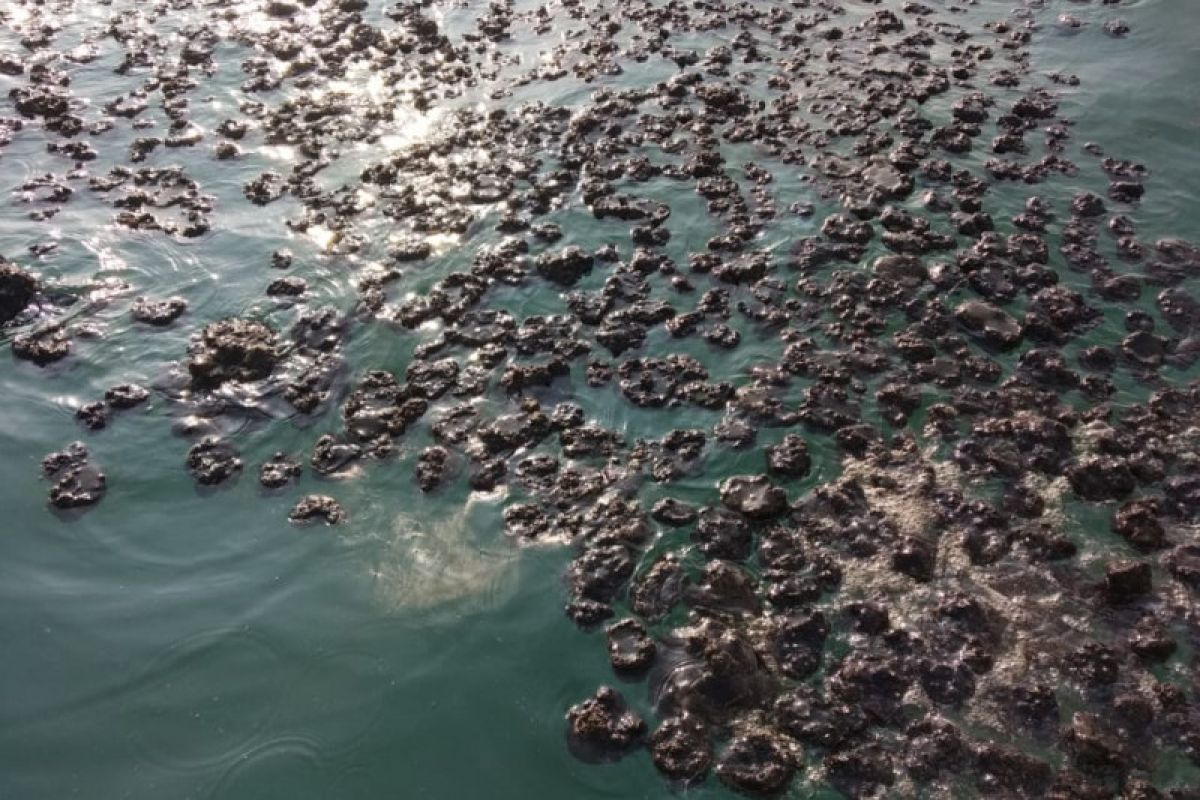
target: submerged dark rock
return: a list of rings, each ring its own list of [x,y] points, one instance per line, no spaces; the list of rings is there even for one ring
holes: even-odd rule
[[[415,469],[418,485],[423,492],[431,491],[441,484],[445,478],[450,456],[449,452],[445,448],[437,446],[424,449],[418,459]]]
[[[310,459],[310,464],[314,471],[322,475],[327,475],[335,473],[343,469],[363,455],[363,449],[359,445],[342,441],[331,434],[325,434],[315,444]]]
[[[665,498],[656,503],[651,510],[652,517],[659,522],[674,527],[678,527],[690,524],[696,520],[698,515],[696,509],[671,498]]]
[[[629,593],[631,606],[636,613],[650,621],[661,620],[681,598],[690,581],[685,571],[676,558],[670,555],[665,555],[655,561],[652,565],[633,580]]]
[[[657,693],[660,712],[668,715],[685,713],[694,715],[710,724],[726,724],[739,714],[763,706],[773,687],[773,679],[746,636],[729,626],[713,620],[707,620],[697,626],[676,632],[681,638],[667,642],[675,652],[660,653],[666,663],[673,663],[679,652],[686,656],[659,678]]]
[[[1177,649],[1177,644],[1164,624],[1152,616],[1148,615],[1141,618],[1134,627],[1128,639],[1128,648],[1139,657],[1150,663],[1160,663],[1171,657]]]
[[[104,400],[111,408],[119,410],[128,410],[144,403],[149,399],[149,391],[138,384],[121,384],[110,388],[105,391]]]
[[[686,717],[667,717],[650,737],[649,746],[652,761],[657,769],[669,778],[685,785],[703,780],[712,764],[713,758],[709,732],[700,721]]]
[[[765,475],[755,476],[736,476],[726,479],[720,487],[721,500],[729,508],[743,514],[750,519],[761,520],[770,519],[781,515],[787,508],[787,495],[782,489],[773,485]]]
[[[895,757],[878,742],[867,741],[850,748],[827,754],[825,764],[831,783],[845,794],[852,797],[865,796],[891,787],[896,782]]]
[[[203,439],[189,450],[186,461],[187,469],[198,483],[205,486],[212,486],[222,483],[241,471],[243,464],[238,451],[232,444],[217,437],[210,436]]]
[[[608,627],[606,632],[610,662],[615,670],[626,672],[640,672],[646,670],[652,664],[656,651],[656,645],[644,627],[635,619],[625,619]]]
[[[107,480],[105,474],[90,462],[88,448],[81,442],[74,442],[64,449],[46,456],[42,462],[42,470],[45,477],[54,481],[49,491],[49,501],[52,506],[64,510],[88,507],[99,502],[107,491]]]
[[[802,477],[808,474],[811,467],[811,459],[806,442],[796,434],[789,434],[778,444],[766,448],[768,467],[772,473],[793,477]]]
[[[1126,463],[1118,458],[1103,456],[1093,456],[1082,459],[1067,469],[1067,477],[1073,490],[1083,499],[1097,501],[1121,499],[1133,491],[1136,486],[1136,479]]]
[[[1129,560],[1116,560],[1106,565],[1104,589],[1109,598],[1113,601],[1119,603],[1133,601],[1149,593],[1152,587],[1152,575],[1150,567],[1146,562]]]
[[[536,264],[538,272],[548,280],[563,286],[571,286],[590,271],[593,265],[593,258],[577,247],[572,246],[556,252],[548,252],[539,257]]]
[[[721,558],[739,561],[749,557],[752,547],[752,533],[746,517],[731,510],[719,508],[704,508],[699,513],[697,525],[692,537],[698,544],[702,552],[709,558]]]
[[[149,300],[145,298],[138,298],[134,303],[131,310],[132,316],[137,321],[156,326],[164,326],[168,325],[183,315],[187,308],[187,302],[183,299],[176,296],[162,300]]]
[[[799,686],[780,695],[775,702],[773,710],[774,719],[781,730],[804,744],[831,749],[843,742],[857,737],[868,725],[868,719],[855,704],[844,704],[824,698],[819,692],[807,686]]]
[[[599,602],[609,603],[632,574],[634,569],[634,561],[627,547],[617,544],[612,544],[587,549],[582,554],[572,561],[568,569],[568,579],[578,595]]]
[[[620,693],[602,685],[592,697],[572,707],[567,713],[568,733],[568,744],[575,755],[582,760],[592,762],[619,759],[639,744],[646,731],[645,722],[634,712],[628,709]]]
[[[104,428],[107,424],[109,417],[108,407],[102,402],[84,404],[76,410],[75,417],[82,425],[90,430],[98,430]]]
[[[790,617],[783,622],[776,631],[774,638],[774,654],[784,675],[796,680],[802,680],[810,676],[820,667],[824,644],[831,631],[829,623],[820,611],[809,614]]]
[[[296,479],[303,473],[301,464],[284,453],[278,452],[260,466],[259,481],[264,488],[271,489],[282,488]]]
[[[345,519],[345,512],[341,505],[332,497],[325,495],[307,495],[298,501],[289,513],[289,520],[295,523],[322,521],[327,525],[336,525],[342,523]]]
[[[1165,557],[1164,561],[1171,575],[1194,592],[1200,593],[1200,544],[1189,543],[1180,545],[1172,549]]]
[[[715,771],[720,780],[734,790],[754,794],[772,794],[780,792],[790,783],[795,771],[792,754],[787,752],[777,740],[765,734],[756,733],[734,737],[718,759]]]
[[[955,315],[962,327],[987,345],[999,349],[1011,349],[1021,342],[1023,333],[1020,323],[1000,308],[992,304],[979,301],[969,301],[956,308]]]
[[[63,330],[57,326],[39,332],[18,335],[12,339],[11,348],[15,357],[22,360],[30,361],[38,366],[43,367],[66,358],[71,351],[72,341]]]
[[[269,376],[279,361],[278,345],[275,333],[262,323],[237,319],[228,319],[206,326],[193,343],[187,363],[193,386],[199,389],[215,388],[226,382],[249,382],[261,380]]]
[[[1165,529],[1160,519],[1160,502],[1154,498],[1141,498],[1123,503],[1113,515],[1112,524],[1113,531],[1124,538],[1137,549],[1146,552],[1161,548],[1166,545]]]
[[[976,784],[984,791],[1006,791],[1017,792],[1024,796],[1031,796],[1045,792],[1050,786],[1053,776],[1052,768],[1044,762],[1008,746],[988,743],[976,749]]]
[[[0,258],[0,325],[6,324],[14,319],[32,303],[40,288],[39,283],[34,276],[17,265]]]

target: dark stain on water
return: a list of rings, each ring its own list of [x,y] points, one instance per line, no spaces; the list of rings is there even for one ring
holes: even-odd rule
[[[1198,194],[1200,7],[1163,0],[682,3],[383,3],[367,0],[16,2],[0,7],[0,337],[12,355],[0,367],[3,500],[0,741],[2,797],[659,797],[663,796],[1188,798],[1200,783],[1200,576]]]

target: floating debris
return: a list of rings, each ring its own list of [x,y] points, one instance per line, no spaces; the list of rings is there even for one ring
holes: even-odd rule
[[[102,35],[83,42],[55,4],[16,2],[3,21],[25,50],[0,54],[13,118],[0,118],[0,148],[19,138],[44,137],[46,174],[27,177],[16,197],[38,226],[72,203],[101,203],[123,237],[172,237],[202,251],[219,224],[269,226],[294,246],[259,255],[264,276],[251,307],[211,322],[198,304],[145,285],[120,314],[156,328],[196,322],[165,398],[192,442],[184,467],[201,486],[223,484],[244,468],[239,448],[220,417],[286,419],[311,435],[307,461],[318,479],[347,479],[397,459],[422,495],[469,491],[462,514],[446,521],[398,518],[394,537],[411,573],[380,572],[399,607],[426,607],[496,583],[511,567],[468,543],[466,510],[485,492],[502,498],[503,546],[569,547],[564,613],[591,636],[623,679],[646,680],[654,718],[649,724],[608,686],[567,710],[567,746],[586,762],[624,758],[644,746],[658,771],[683,786],[714,778],[744,794],[780,794],[801,774],[850,796],[1184,797],[1150,786],[1169,763],[1200,764],[1194,645],[1200,638],[1200,385],[1192,371],[1200,357],[1200,244],[1138,235],[1139,212],[1154,201],[1147,166],[1081,144],[1059,102],[1078,77],[1038,74],[1030,45],[1040,36],[1126,37],[1132,25],[1060,3],[779,2],[494,4],[439,14],[440,4],[331,1],[175,3],[180,35],[161,36],[162,8],[131,13],[123,1],[93,12]],[[65,359],[89,328],[39,316],[52,288],[25,267],[0,259],[0,320],[16,357],[43,366]],[[43,462],[54,507],[95,504],[107,485],[79,443]],[[115,386],[75,415],[91,431],[150,396],[134,384]],[[241,58],[237,109],[198,102],[229,51]],[[353,308],[318,308],[324,281],[304,272],[315,257],[357,292]],[[327,494],[305,495],[288,518],[337,525],[355,516]],[[304,459],[279,452],[259,467],[262,488],[292,492]],[[90,68],[113,69],[127,90],[92,104],[72,79]],[[386,363],[362,363],[358,336],[395,343]],[[212,195],[195,170],[196,155],[235,190]],[[539,96],[538,84],[573,87]]]

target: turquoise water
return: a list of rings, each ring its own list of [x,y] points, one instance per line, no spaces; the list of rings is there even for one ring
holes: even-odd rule
[[[0,499],[7,521],[0,528],[0,798],[99,798],[664,797],[672,794],[643,751],[602,767],[577,762],[563,745],[564,712],[600,684],[614,682],[651,719],[646,683],[620,683],[606,661],[602,634],[580,632],[563,614],[566,547],[517,547],[502,534],[506,494],[470,494],[462,480],[426,496],[412,482],[412,459],[430,440],[426,430],[406,439],[396,461],[368,464],[332,481],[307,472],[295,486],[271,495],[258,488],[253,467],[278,451],[304,454],[320,434],[339,429],[336,409],[301,421],[270,402],[260,414],[219,418],[248,465],[235,484],[200,492],[182,466],[190,442],[170,432],[181,406],[159,391],[147,406],[117,414],[102,432],[84,433],[71,416],[114,383],[159,385],[201,324],[233,315],[263,319],[283,330],[297,314],[295,305],[264,296],[272,251],[290,247],[310,290],[302,306],[354,307],[357,276],[379,254],[345,255],[283,225],[300,207],[289,197],[262,209],[247,204],[241,186],[265,169],[286,169],[290,154],[249,137],[239,161],[214,162],[209,147],[155,152],[146,164],[181,163],[215,201],[210,233],[193,241],[113,226],[111,209],[81,186],[58,215],[31,222],[19,188],[30,176],[69,169],[69,162],[46,153],[44,136],[31,126],[0,152],[0,253],[80,297],[71,321],[100,326],[100,338],[75,337],[71,358],[47,368],[1,357]],[[1147,165],[1151,174],[1147,199],[1133,213],[1144,242],[1168,235],[1199,239],[1200,163],[1194,152],[1200,137],[1200,4],[1147,0],[1111,7],[1047,2],[1031,47],[1033,70],[1077,73],[1082,84],[1061,90],[1061,113],[1075,120],[1073,152],[1086,140]],[[40,459],[81,438],[108,475],[108,496],[85,514],[59,514],[47,508]],[[436,334],[373,321],[354,326],[344,354],[351,374],[382,368],[402,375],[417,344]],[[221,69],[190,95],[192,121],[208,130],[235,111],[247,48],[226,40],[215,51]],[[663,433],[662,417],[622,402],[614,387],[589,393],[578,370],[558,394],[579,401],[590,419],[633,438]],[[672,206],[670,254],[682,263],[714,233],[699,198],[663,179],[638,188]],[[748,365],[780,353],[781,342],[746,328],[742,346],[727,356],[694,339],[671,344],[710,365],[714,380],[743,378]],[[476,246],[500,237],[481,223],[420,267],[406,268],[401,292],[424,292],[437,279],[468,264]],[[69,66],[73,92],[95,109],[129,88],[109,41],[96,61]],[[710,456],[701,473],[669,488],[672,495],[703,503],[721,476],[760,470],[761,453],[728,451]],[[628,243],[621,225],[602,230],[575,196],[551,217],[567,234],[556,246]],[[298,528],[287,521],[288,509],[307,492],[334,495],[350,514],[343,526]],[[125,3],[62,5],[57,49],[70,49]],[[140,296],[182,296],[190,304],[184,319],[161,331],[132,322],[128,305]],[[556,292],[500,289],[489,300],[518,316],[566,311]],[[594,88],[572,77],[518,88],[516,99],[574,106]],[[814,440],[812,475],[788,489],[793,498],[838,473],[838,457],[828,440]],[[1078,180],[1054,180],[1035,189],[1060,207],[1081,187],[1104,193],[1103,175],[1089,167]],[[765,233],[765,245],[781,247],[819,227],[820,212],[812,220],[786,219]],[[372,146],[363,142],[320,178],[333,186],[372,160]],[[653,62],[597,83],[643,86],[670,76],[664,63]],[[1030,189],[1004,184],[989,196],[997,220],[1017,210]],[[125,160],[125,139],[116,137],[87,168],[95,176]],[[0,50],[16,52],[21,4],[0,17]],[[811,191],[785,173],[775,173],[780,209]],[[203,10],[193,8],[145,22],[166,37]],[[433,4],[449,31],[476,12],[474,5]],[[690,408],[668,426],[712,427],[721,414]],[[1066,10],[1091,22],[1077,35],[1061,35],[1052,20]],[[1119,12],[1133,28],[1121,41],[1103,36],[1099,24]],[[795,781],[792,796],[837,796],[816,778]],[[1005,14],[1012,3],[984,1],[966,12],[971,19]],[[546,41],[526,30],[511,45],[529,56]],[[1118,311],[1094,335],[1098,341],[1124,336]],[[687,797],[725,797],[729,792],[712,777]],[[1165,786],[1188,783],[1195,773],[1184,766],[1160,776]],[[1116,403],[1144,399],[1144,387],[1122,382]],[[389,221],[377,216],[362,222],[367,237],[384,235]],[[51,240],[58,248],[42,259],[28,255],[29,246]],[[651,351],[670,342],[660,328],[647,341]],[[493,391],[485,402],[500,410],[508,400]],[[760,447],[781,438],[783,430],[763,432]],[[416,117],[399,132],[421,136]],[[597,288],[604,277],[594,273],[580,288]],[[963,163],[980,166],[987,157],[981,150]],[[750,160],[729,149],[729,165]],[[2,94],[19,81],[0,76]],[[1168,381],[1192,377],[1166,368]],[[856,13],[875,6],[847,2]]]

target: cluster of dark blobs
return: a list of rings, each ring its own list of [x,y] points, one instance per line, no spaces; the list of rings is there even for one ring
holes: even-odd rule
[[[215,24],[190,26],[182,43],[153,34],[154,15],[115,14],[106,33],[126,49],[119,69],[146,80],[89,121],[53,58],[0,57],[0,71],[25,81],[9,95],[18,117],[0,120],[6,138],[35,122],[80,175],[47,176],[24,187],[37,219],[51,218],[96,153],[88,142],[123,120],[139,134],[124,165],[85,182],[114,207],[116,224],[190,239],[204,235],[213,201],[181,167],[135,167],[158,150],[212,144],[214,159],[238,160],[245,139],[297,148],[291,174],[265,173],[244,185],[249,203],[300,202],[289,230],[329,229],[334,255],[379,255],[386,268],[360,271],[354,310],[304,309],[286,333],[251,319],[222,319],[199,330],[163,393],[186,414],[176,431],[194,440],[185,465],[200,486],[222,485],[244,469],[238,449],[204,415],[236,413],[245,395],[279,397],[306,418],[340,408],[341,430],[321,436],[306,459],[281,452],[259,467],[262,486],[281,491],[307,468],[331,476],[365,461],[397,458],[409,429],[427,427],[435,441],[414,456],[414,481],[427,493],[461,477],[479,492],[509,487],[504,527],[516,541],[571,543],[566,614],[585,630],[604,626],[611,667],[625,679],[645,678],[658,720],[652,727],[608,686],[568,710],[568,745],[584,760],[614,760],[642,747],[671,782],[690,785],[711,774],[741,793],[776,794],[800,773],[853,797],[922,796],[968,788],[991,797],[1148,799],[1198,797],[1196,791],[1154,788],[1150,776],[1175,757],[1200,766],[1200,696],[1193,650],[1200,644],[1200,385],[1162,377],[1200,358],[1200,303],[1186,287],[1200,272],[1200,247],[1178,239],[1143,242],[1130,215],[1144,196],[1146,168],[1083,145],[1109,180],[1107,197],[1081,191],[1063,208],[1033,194],[1011,220],[994,220],[986,201],[996,183],[1054,184],[1080,175],[1054,91],[1074,76],[1034,74],[1028,47],[1046,2],[1033,1],[974,30],[959,25],[971,3],[897,1],[854,15],[832,0],[779,3],[570,3],[520,12],[508,1],[480,10],[474,30],[451,36],[415,2],[390,7],[382,25],[366,22],[364,0],[273,0],[271,33],[238,33],[246,48],[243,116],[206,133],[189,120],[187,95],[215,70],[216,20],[237,14],[230,3],[204,3]],[[43,366],[70,355],[71,339],[34,274],[0,262],[0,322],[15,329],[14,355]],[[366,165],[357,184],[326,190],[317,178],[353,142],[379,143],[396,109],[451,109],[432,135]],[[646,410],[712,412],[716,424],[634,441],[587,418],[570,384]],[[503,101],[529,83],[620,75],[629,64],[672,62],[672,78],[645,88],[597,89],[581,107]],[[342,350],[352,329],[374,323],[421,340],[404,375],[369,370],[350,379]],[[669,257],[671,207],[651,197],[665,181],[694,188],[718,232],[681,264]],[[491,209],[496,235],[465,268],[405,297],[407,278],[433,256],[428,234],[474,234]],[[641,498],[642,487],[694,480],[720,450],[756,451],[762,471],[721,480],[707,505]],[[101,499],[106,480],[78,443],[44,461],[54,506],[79,507]],[[773,186],[783,171],[804,176],[812,199],[841,206],[783,254],[756,246],[777,219],[814,216],[813,201],[778,208]],[[746,334],[780,343],[780,357],[729,376],[656,342],[700,337],[718,353],[738,351]],[[578,199],[602,226],[629,225],[629,245],[582,250],[546,217]],[[406,86],[384,101],[309,91],[362,66]],[[499,56],[517,27],[571,38],[532,67]],[[151,396],[142,386],[119,385],[78,413],[91,430]],[[562,314],[519,317],[502,298],[540,283],[562,292]],[[130,313],[146,329],[175,324],[188,310],[182,299],[137,298]],[[295,504],[292,520],[340,523],[347,514],[332,497],[311,494]],[[1128,305],[1124,336],[1106,343],[1093,336],[1104,310]],[[1062,506],[1104,509],[1110,528],[1075,532]],[[814,476],[812,441],[839,452],[842,474]],[[265,293],[305,306],[305,281],[273,277]],[[384,249],[359,225],[383,217],[404,233]],[[46,54],[58,33],[50,23],[23,32],[30,53]],[[1119,372],[1147,388],[1145,401],[1112,403]],[[713,35],[726,43],[701,51],[675,46],[676,34]],[[171,122],[164,136],[140,122],[154,98]],[[762,163],[727,164],[732,147],[755,149]],[[1067,12],[1050,26],[1069,34],[1087,26]],[[951,112],[939,126],[922,111],[932,98]],[[769,447],[756,444],[765,429],[793,429]],[[982,172],[965,167],[965,153],[989,153]],[[280,249],[269,266],[287,272],[296,259]],[[1102,32],[1123,37],[1131,26],[1113,17]],[[486,90],[487,109],[455,101]],[[500,415],[474,401],[507,397]],[[1134,304],[1152,294],[1157,315]]]

